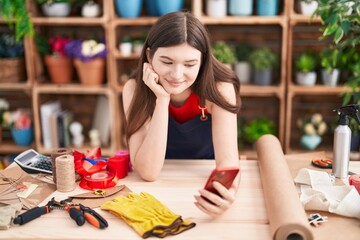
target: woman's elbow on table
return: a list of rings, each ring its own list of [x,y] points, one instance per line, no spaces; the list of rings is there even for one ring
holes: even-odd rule
[[[160,172],[154,172],[154,170],[140,171],[136,171],[136,168],[135,170],[143,180],[149,182],[153,182],[157,180],[159,176]]]

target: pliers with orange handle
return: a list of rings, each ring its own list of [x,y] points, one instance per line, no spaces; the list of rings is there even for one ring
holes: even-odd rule
[[[59,209],[66,210],[69,214],[72,219],[76,222],[78,226],[82,226],[85,222],[85,220],[94,226],[101,229],[108,227],[108,223],[102,216],[92,209],[81,204],[74,204],[68,199],[63,200],[57,203],[53,197],[45,206],[32,208],[24,213],[17,216],[16,217],[13,222],[16,224],[22,225],[35,219],[40,217],[40,216],[50,212],[54,209]]]

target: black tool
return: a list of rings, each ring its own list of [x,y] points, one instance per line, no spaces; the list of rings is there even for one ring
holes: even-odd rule
[[[45,206],[32,208],[24,213],[17,216],[14,220],[14,224],[22,225],[35,219],[40,217],[40,216],[50,212],[54,209],[58,209],[65,210],[69,213],[70,217],[75,221],[78,226],[82,226],[87,221],[94,226],[101,229],[108,227],[108,223],[102,216],[92,209],[81,204],[73,204],[70,199],[66,199],[59,202],[52,198]]]

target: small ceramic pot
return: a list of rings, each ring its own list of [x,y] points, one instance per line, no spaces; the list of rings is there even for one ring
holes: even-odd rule
[[[100,14],[100,8],[99,4],[98,4],[93,1],[88,1],[87,3],[83,5],[81,13],[83,17],[98,17]]]
[[[317,148],[322,141],[322,140],[321,136],[315,134],[309,135],[310,134],[306,134],[301,137],[300,142],[303,147],[308,150],[313,150]]]
[[[17,145],[22,146],[28,146],[32,143],[33,139],[33,128],[21,129],[12,128],[11,130],[11,134],[13,139]]]
[[[44,15],[48,17],[65,17],[69,15],[70,14],[71,6],[69,3],[45,3],[41,5]]]

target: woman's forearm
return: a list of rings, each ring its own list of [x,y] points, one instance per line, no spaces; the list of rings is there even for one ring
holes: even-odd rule
[[[137,152],[135,156],[134,163],[134,167],[141,177],[145,180],[150,181],[154,181],[158,176],[162,168],[164,163],[167,143],[168,123],[168,111],[169,99],[166,98],[157,100],[153,115],[148,126],[147,132],[144,139]]]

